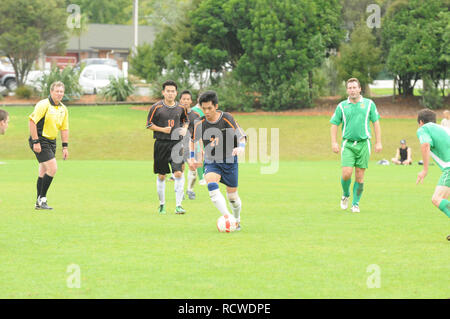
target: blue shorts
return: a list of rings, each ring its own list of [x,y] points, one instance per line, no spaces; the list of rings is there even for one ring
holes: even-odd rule
[[[238,187],[238,165],[237,161],[234,163],[217,163],[213,162],[211,163],[205,162],[204,165],[205,175],[212,172],[218,174],[222,177],[221,178],[220,182],[224,184],[229,187]]]

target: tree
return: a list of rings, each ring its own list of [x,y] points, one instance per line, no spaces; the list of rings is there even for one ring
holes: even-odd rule
[[[67,15],[64,8],[64,1],[60,0],[3,0],[0,9],[0,48],[11,62],[14,68],[18,85],[19,86],[23,85],[25,79],[33,64],[38,57],[40,52],[60,52],[64,50],[67,40],[67,32],[66,21]]]
[[[448,8],[450,4],[450,0],[430,0],[426,1],[414,0],[396,0],[389,9],[383,21],[383,45],[386,52],[386,61],[388,70],[396,75],[398,80],[398,88],[399,94],[406,95],[413,95],[413,90],[416,82],[421,76],[428,75],[432,77],[433,84],[439,82],[438,78],[445,74],[448,67],[448,62],[445,57],[445,51],[449,49],[442,46],[445,41],[445,31],[450,21],[448,13]]]
[[[129,0],[116,0],[112,1],[108,0],[66,0],[66,6],[71,4],[75,4],[80,6],[80,13],[87,16],[90,22],[90,23],[111,24],[124,24],[131,23],[132,19],[132,15],[133,1]]]
[[[376,38],[371,34],[370,30],[366,25],[364,21],[361,21],[354,30],[349,43],[342,43],[340,50],[340,54],[336,59],[339,78],[344,81],[352,77],[358,78],[361,84],[362,89],[364,93],[370,83],[374,81],[374,76],[380,72],[383,67],[383,65],[380,60],[381,54],[381,49],[376,46]]]

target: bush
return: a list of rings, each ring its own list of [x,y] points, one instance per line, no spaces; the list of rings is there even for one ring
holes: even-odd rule
[[[65,94],[63,100],[63,102],[70,100],[79,98],[82,93],[82,89],[78,82],[80,73],[80,71],[76,71],[71,67],[69,66],[60,71],[58,67],[54,66],[49,74],[45,74],[40,82],[40,85],[42,89],[41,94],[42,97],[47,97],[50,93],[50,87],[53,82],[60,81],[64,83],[65,87]]]
[[[16,98],[17,97],[23,99],[29,99],[33,94],[33,89],[27,86],[19,86],[15,91]]]
[[[437,109],[442,108],[443,104],[443,98],[440,92],[439,88],[436,87],[429,77],[424,77],[423,80],[423,90],[419,90],[422,96],[420,103],[425,107],[431,109]]]
[[[109,100],[120,101],[126,101],[129,96],[133,94],[134,90],[134,85],[123,77],[118,78],[110,77],[110,83],[99,93],[104,97]]]
[[[235,79],[232,73],[228,73],[224,75],[216,85],[212,85],[202,90],[203,91],[209,90],[213,90],[217,92],[219,99],[219,109],[227,111],[236,111],[251,112],[254,108],[256,97],[255,91],[250,88],[245,86],[239,81]]]
[[[310,97],[308,78],[299,75],[297,76],[293,76],[291,82],[285,82],[279,85],[272,85],[268,88],[264,90],[260,90],[261,94],[260,101],[263,110],[274,111],[290,109],[310,108],[313,107],[313,103]]]

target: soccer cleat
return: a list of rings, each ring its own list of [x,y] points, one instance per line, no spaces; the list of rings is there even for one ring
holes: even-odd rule
[[[176,206],[175,213],[176,214],[184,214],[187,212],[181,207],[183,206]]]
[[[170,176],[169,180],[174,181],[175,181],[175,179],[173,175],[171,176]]]
[[[206,185],[207,184],[205,179],[202,179],[198,181],[199,185]]]
[[[159,210],[158,208],[158,213],[161,214],[166,214],[165,205],[160,205]]]
[[[42,198],[40,197],[37,202],[38,202],[39,206],[39,209],[42,210],[52,210],[53,208],[48,206],[46,197],[42,197]]]
[[[346,210],[348,207],[349,197],[347,196],[342,196],[340,204],[341,208],[341,209]]]
[[[450,241],[450,235],[448,235],[447,238],[448,241]]]
[[[236,222],[236,227],[235,231],[240,231],[241,229],[240,222]]]
[[[351,209],[352,212],[355,213],[359,213],[360,211],[360,209],[358,205],[353,205]]]
[[[35,209],[38,210],[40,209],[39,199],[41,198],[38,196],[37,200],[36,198]]]
[[[187,191],[186,194],[187,192],[188,197],[190,200],[194,200],[196,199],[196,195],[195,192],[191,191]]]

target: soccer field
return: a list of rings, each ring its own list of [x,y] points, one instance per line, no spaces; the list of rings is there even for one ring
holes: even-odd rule
[[[237,120],[244,129],[254,128],[260,142],[260,128],[272,129],[279,128],[279,167],[271,174],[262,174],[261,170],[269,165],[258,158],[256,163],[249,163],[249,150],[256,137],[249,139],[245,163],[240,164],[239,193],[242,200],[242,231],[229,234],[217,233],[216,224],[219,213],[212,204],[205,186],[196,185],[197,200],[183,202],[187,215],[174,215],[175,197],[172,181],[166,184],[167,215],[157,215],[156,179],[152,169],[153,140],[150,131],[144,129],[147,113],[127,106],[107,107],[70,107],[70,159],[62,162],[59,140],[57,154],[59,168],[48,194],[51,212],[34,211],[37,164],[28,146],[27,116],[32,112],[33,107],[6,107],[12,119],[6,135],[0,137],[0,260],[0,298],[450,298],[449,262],[450,246],[445,237],[450,234],[450,220],[431,203],[431,196],[440,175],[438,167],[432,165],[423,185],[415,186],[417,174],[421,167],[416,164],[406,167],[376,165],[377,160],[392,157],[400,139],[405,138],[413,150],[413,162],[419,161],[419,149],[415,132],[418,126],[414,119],[382,119],[383,153],[374,154],[366,175],[360,215],[341,211],[339,201],[341,196],[339,156],[330,152],[329,117],[238,115]],[[274,159],[269,142],[267,153]]]
[[[0,167],[1,184],[0,223],[1,250],[0,298],[446,298],[450,297],[449,264],[450,247],[445,238],[450,232],[448,218],[431,205],[430,198],[439,175],[438,169],[433,167],[423,186],[414,185],[418,167],[379,166],[372,162],[367,174],[360,215],[341,211],[339,207],[340,191],[339,162],[282,161],[276,175],[262,175],[258,164],[244,164],[240,166],[240,195],[243,202],[242,231],[230,234],[218,233],[215,224],[219,214],[209,199],[206,187],[196,185],[197,197],[195,201],[185,200],[186,215],[175,215],[173,184],[167,182],[167,215],[158,215],[154,175],[151,161],[59,161],[59,170],[48,196],[54,210],[50,212],[34,211],[36,164],[34,160],[6,160]],[[77,265],[81,275],[80,288],[68,288],[73,269],[69,265]],[[373,275],[379,275],[379,288],[373,288]]]

